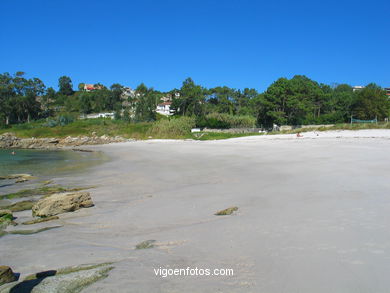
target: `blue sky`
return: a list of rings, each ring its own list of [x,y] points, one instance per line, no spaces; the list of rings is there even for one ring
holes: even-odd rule
[[[70,76],[76,89],[79,82],[94,83],[100,82],[108,86],[115,82],[134,87],[142,82],[162,91],[178,88],[186,77],[192,77],[196,82],[208,87],[223,85],[235,88],[255,88],[262,91],[278,78],[302,74],[322,83],[347,83],[353,85],[364,85],[373,81],[384,87],[390,86],[390,1],[333,1],[293,1],[275,0],[271,1],[223,0],[156,1],[84,0],[75,1],[11,0],[0,0],[0,72],[25,71],[29,77],[40,77],[47,86],[57,87],[58,77],[62,75]]]

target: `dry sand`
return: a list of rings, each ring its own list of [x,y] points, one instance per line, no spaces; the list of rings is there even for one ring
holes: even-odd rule
[[[114,261],[115,268],[107,279],[97,282],[82,292],[265,292],[389,292],[390,288],[390,151],[390,130],[363,130],[305,133],[303,138],[287,135],[246,137],[221,141],[145,141],[113,144],[90,148],[104,151],[112,160],[77,178],[62,178],[63,182],[99,186],[91,192],[96,207],[64,215],[52,225],[63,223],[64,227],[28,236],[8,235],[0,239],[0,263],[9,265],[23,276],[29,273],[85,263]],[[165,268],[230,268],[235,271],[232,277],[210,276],[172,276],[165,278],[155,276],[154,269]],[[238,212],[230,216],[214,216],[215,212],[231,206],[239,206]],[[156,240],[156,248],[135,250],[136,244],[149,239]],[[35,227],[47,226],[45,222]]]

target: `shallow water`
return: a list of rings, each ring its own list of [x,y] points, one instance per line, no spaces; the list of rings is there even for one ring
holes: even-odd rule
[[[12,150],[0,149],[0,176],[3,175],[23,173],[33,174],[34,176],[41,177],[50,177],[83,171],[90,166],[96,165],[107,159],[102,153],[96,152],[81,152],[58,150]],[[12,152],[16,152],[13,156]]]

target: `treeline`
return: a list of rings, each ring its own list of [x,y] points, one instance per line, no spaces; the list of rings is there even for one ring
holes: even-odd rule
[[[47,88],[39,78],[26,78],[23,72],[18,72],[13,75],[8,73],[0,74],[0,125],[27,122],[33,119],[39,119],[57,116],[62,113],[70,113],[76,115],[102,112],[106,111],[115,112],[116,119],[121,119],[131,122],[156,121],[156,107],[163,97],[170,97],[172,101],[171,109],[175,116],[194,116],[198,126],[203,126],[223,128],[249,126],[269,127],[274,124],[283,125],[293,125],[339,123],[349,122],[351,115],[356,118],[365,120],[376,118],[381,121],[389,116],[390,103],[385,91],[380,87],[372,83],[360,90],[354,91],[352,87],[346,84],[342,84],[332,87],[328,85],[318,83],[304,76],[297,75],[290,79],[281,78],[271,84],[265,92],[260,93],[253,89],[246,88],[242,90],[225,87],[206,88],[197,84],[190,78],[186,79],[180,88],[167,92],[160,92],[141,84],[132,92],[119,84],[113,84],[108,88],[101,84],[95,84],[96,90],[88,91],[83,90],[83,83],[75,92],[71,79],[66,76],[59,77],[58,92],[51,87]]]

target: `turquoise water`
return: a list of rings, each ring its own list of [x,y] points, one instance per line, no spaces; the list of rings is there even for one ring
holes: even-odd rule
[[[0,149],[0,175],[16,174],[21,173],[27,173],[39,177],[52,177],[65,174],[74,173],[79,171],[81,172],[89,167],[100,163],[106,159],[103,154],[96,152],[79,152],[58,150],[58,151],[41,150],[8,150]],[[12,155],[12,151],[14,151],[16,155]]]

